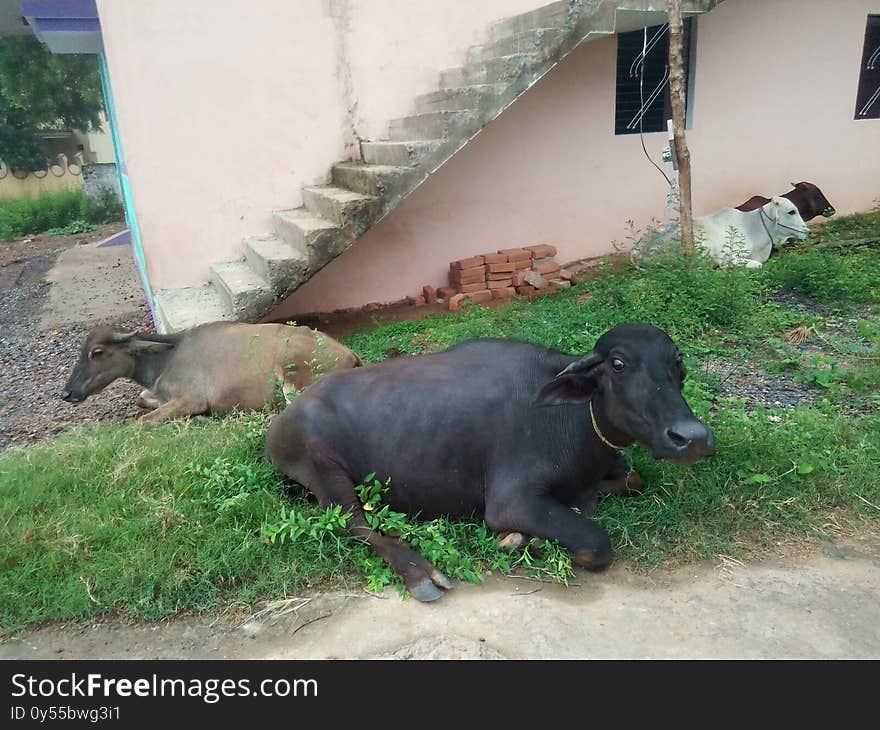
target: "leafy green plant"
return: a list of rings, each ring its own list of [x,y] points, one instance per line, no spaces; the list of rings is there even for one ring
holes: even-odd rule
[[[60,235],[70,235],[79,233],[90,232],[95,228],[92,224],[78,219],[61,228],[51,228],[45,231],[46,234],[55,236]]]
[[[49,232],[55,235],[84,232],[92,229],[85,227],[124,219],[122,205],[111,190],[104,188],[95,202],[89,199],[82,190],[64,190],[0,202],[0,241],[9,241],[26,235]]]

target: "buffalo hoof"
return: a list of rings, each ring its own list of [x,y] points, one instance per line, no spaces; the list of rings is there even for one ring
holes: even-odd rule
[[[446,591],[452,588],[453,586],[450,580],[438,570],[434,570],[430,578],[426,577],[412,584],[407,584],[407,590],[412,597],[421,602],[432,602],[442,597]]]
[[[600,572],[606,569],[612,561],[612,552],[609,544],[608,546],[598,546],[592,549],[586,548],[571,552],[572,561],[576,564],[589,570],[595,572]]]
[[[636,470],[631,470],[625,476],[621,476],[614,479],[607,479],[600,482],[598,491],[608,494],[614,494],[622,496],[636,496],[640,494],[645,486],[642,478]]]
[[[632,470],[625,478],[625,487],[624,496],[636,496],[640,495],[644,488],[644,482],[641,476],[636,470]]]
[[[529,537],[519,532],[512,532],[498,538],[497,547],[502,550],[513,550],[518,549],[526,545],[529,541]]]

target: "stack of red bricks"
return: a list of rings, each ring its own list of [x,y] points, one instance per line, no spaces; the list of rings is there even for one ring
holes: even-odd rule
[[[447,301],[449,310],[456,311],[466,299],[476,303],[484,303],[494,299],[508,299],[516,294],[533,297],[545,294],[555,294],[559,287],[570,286],[570,277],[554,259],[557,250],[552,245],[543,244],[520,248],[506,249],[451,262],[449,276],[450,286],[436,290],[436,296]]]

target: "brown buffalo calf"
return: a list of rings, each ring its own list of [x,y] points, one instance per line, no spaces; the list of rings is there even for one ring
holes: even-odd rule
[[[333,369],[357,367],[362,364],[358,356],[329,336],[307,327],[276,324],[255,324],[213,322],[173,335],[162,335],[132,332],[119,332],[106,325],[96,327],[89,332],[79,358],[61,394],[64,400],[77,404],[121,377],[133,380],[144,388],[138,399],[138,405],[153,410],[143,420],[154,423],[177,416],[227,412],[234,409],[257,410],[307,387],[320,375]]]

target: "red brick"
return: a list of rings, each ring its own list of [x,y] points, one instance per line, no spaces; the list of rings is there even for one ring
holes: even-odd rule
[[[537,289],[543,289],[549,287],[549,282],[541,274],[533,270],[524,272],[524,281]]]
[[[550,257],[556,256],[557,250],[555,246],[548,244],[540,244],[538,245],[522,247],[525,249],[533,252],[535,258]]]
[[[509,260],[507,255],[503,253],[494,253],[492,254],[484,254],[483,257],[486,264],[497,263],[505,263]]]
[[[499,289],[492,289],[492,295],[494,299],[506,299],[511,297],[515,294],[515,290],[512,286]]]
[[[366,312],[370,312],[378,310],[380,308],[380,304],[376,302],[372,302],[362,306],[362,310]]]
[[[475,283],[463,284],[460,288],[461,293],[469,294],[486,289],[486,281],[481,281]]]
[[[469,297],[474,303],[484,303],[492,300],[492,295],[491,291],[487,289],[484,289],[470,294]]]
[[[451,262],[450,267],[457,270],[473,268],[482,265],[484,262],[483,256],[477,256],[471,258],[459,260]]]
[[[450,269],[450,282],[454,284],[468,284],[480,281],[484,281],[486,272],[483,265],[469,269],[456,270]]]
[[[517,261],[512,262],[516,270],[524,270],[530,268],[532,265],[533,261],[530,257],[529,259],[524,259]]]
[[[517,287],[525,285],[525,278],[526,270],[518,270],[513,273],[512,280],[512,284]]]
[[[572,273],[566,269],[561,269],[559,273],[559,277],[562,279],[571,281],[572,277]]]
[[[528,295],[533,294],[538,291],[530,285],[523,285],[521,286],[516,286],[515,288],[517,293],[521,295]]]
[[[495,273],[489,273],[486,278],[487,281],[494,281],[507,280],[511,279],[515,272],[499,272]]]
[[[561,267],[558,263],[552,262],[537,264],[533,266],[533,270],[536,271],[542,275],[545,276],[549,274],[554,274],[559,271]]]
[[[436,292],[437,296],[442,299],[447,300],[451,298],[458,293],[458,288],[449,286],[451,287],[440,287]]]
[[[408,305],[415,306],[424,306],[426,303],[424,296],[408,296],[405,298]]]
[[[512,262],[524,260],[530,260],[533,256],[532,252],[521,248],[515,248],[513,249],[508,249],[499,251],[499,254],[506,254],[508,258],[508,261]]]
[[[510,263],[490,263],[492,264],[487,264],[488,272],[492,273],[505,272],[511,272],[515,270],[514,264]]]
[[[462,304],[468,297],[467,295],[463,294],[455,294],[449,299],[448,306],[449,311],[455,312],[459,310]]]
[[[435,288],[429,285],[425,285],[423,288],[423,296],[427,304],[431,304],[435,303],[437,298]]]
[[[559,288],[571,288],[571,282],[567,280],[560,278],[553,278],[549,280],[550,284]]]
[[[556,296],[558,289],[552,285],[544,289],[540,290],[536,292],[538,296],[548,295],[551,296]]]
[[[509,277],[508,279],[497,281],[488,281],[486,284],[486,288],[490,289],[490,290],[508,287],[512,285],[512,281]]]

